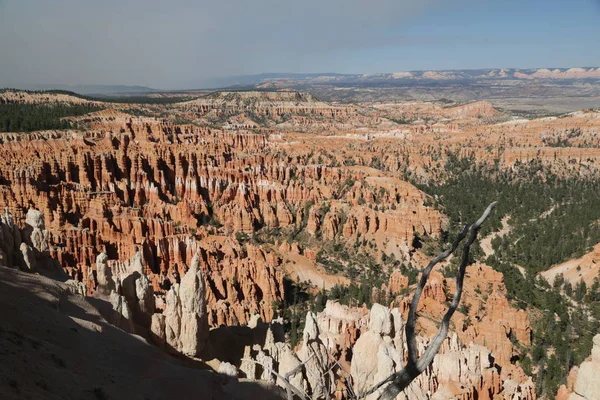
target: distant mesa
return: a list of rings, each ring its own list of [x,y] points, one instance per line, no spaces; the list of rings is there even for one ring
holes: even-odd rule
[[[329,84],[356,84],[368,82],[421,81],[467,81],[508,79],[519,80],[567,80],[590,79],[600,79],[600,68],[596,67],[556,68],[522,69],[509,68],[462,70],[438,70],[400,71],[389,73],[355,74],[334,74],[328,73],[306,74],[264,74],[225,78],[219,80],[219,85],[223,87],[242,84],[247,86],[258,85],[263,88],[272,88],[283,87],[282,82],[290,86],[302,84],[306,85]]]

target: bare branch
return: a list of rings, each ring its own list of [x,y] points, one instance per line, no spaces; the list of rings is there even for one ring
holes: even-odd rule
[[[290,391],[297,395],[302,399],[306,400],[310,400],[310,396],[306,392],[302,391],[291,384],[288,379],[272,369],[263,365],[263,364],[255,360],[245,358],[240,361],[247,361],[261,366],[267,371],[283,381],[285,383],[287,392],[288,400],[292,400],[292,395],[291,397]]]
[[[421,278],[412,300],[405,329],[406,334],[408,357],[407,363],[403,369],[380,382],[361,395],[361,399],[377,391],[389,383],[379,398],[385,400],[392,400],[401,392],[432,363],[448,333],[450,320],[459,305],[462,294],[464,279],[469,260],[470,249],[477,237],[478,232],[481,226],[489,217],[497,202],[493,202],[486,209],[480,218],[472,226],[466,225],[451,247],[434,258],[422,272]],[[456,250],[468,234],[468,238],[463,247],[463,253],[456,279],[456,290],[452,302],[442,320],[438,331],[420,359],[418,357],[415,328],[418,305],[423,291],[432,270],[439,262],[445,259]]]
[[[297,366],[293,369],[287,372],[284,376],[287,379],[294,375],[309,361],[313,358],[314,354],[314,353],[304,361],[302,362]]]
[[[421,278],[414,295],[410,307],[405,330],[406,331],[408,354],[408,360],[409,364],[416,364],[418,357],[418,351],[416,343],[416,337],[414,333],[415,329],[416,315],[421,296],[430,274],[432,270],[437,264],[445,259],[454,252],[460,243],[465,237],[468,231],[469,227],[467,224],[453,243],[451,247],[430,261],[427,267],[422,272]]]
[[[291,377],[297,373],[314,355],[314,352],[312,355],[293,369],[287,372],[284,376],[284,380],[286,383],[286,389],[287,399],[289,400],[293,400],[292,389],[293,385],[289,382],[290,377]],[[300,391],[300,388],[296,390]]]

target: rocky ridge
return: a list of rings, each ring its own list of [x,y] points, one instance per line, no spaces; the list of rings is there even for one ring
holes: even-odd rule
[[[287,115],[306,115],[331,118],[341,118],[355,116],[356,112],[354,108],[349,106],[333,106],[315,99],[307,93],[285,90],[280,91],[259,91],[215,92],[197,99],[177,104],[177,107],[194,112],[201,116],[212,113],[217,117],[225,115],[231,115],[239,113],[249,113],[254,116],[272,118],[281,118]]]
[[[0,104],[61,104],[84,105],[93,106],[102,104],[102,102],[88,100],[78,96],[64,93],[34,92],[28,92],[16,90],[5,90],[0,92]]]

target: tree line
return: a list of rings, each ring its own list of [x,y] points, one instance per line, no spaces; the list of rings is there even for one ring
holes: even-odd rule
[[[64,119],[66,117],[78,116],[101,110],[101,107],[84,105],[48,104],[0,104],[0,131],[5,132],[29,132],[41,130],[56,129],[67,129],[75,127],[73,123]]]

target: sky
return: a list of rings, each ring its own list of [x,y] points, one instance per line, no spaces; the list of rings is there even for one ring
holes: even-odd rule
[[[600,0],[242,0],[0,0],[0,88],[36,84],[71,84],[137,85],[163,89],[197,88],[210,86],[216,77],[276,72],[301,73],[335,72],[340,73],[370,73],[418,70],[600,66]]]

